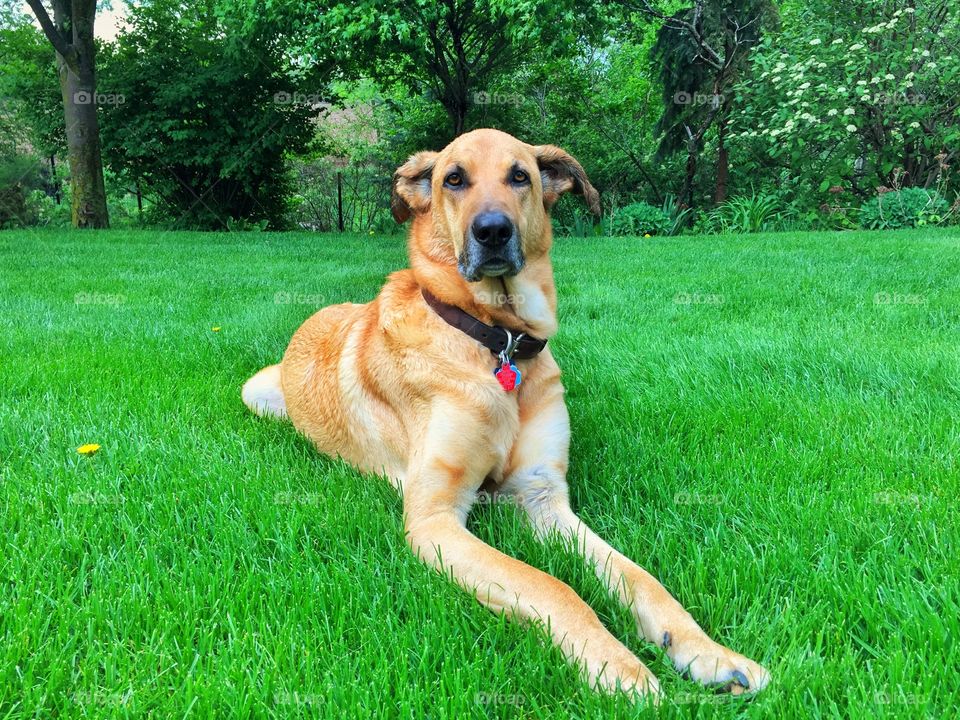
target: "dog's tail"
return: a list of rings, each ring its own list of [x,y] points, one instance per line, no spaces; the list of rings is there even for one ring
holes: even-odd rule
[[[241,394],[243,401],[251,411],[260,416],[267,416],[281,418],[287,418],[287,410],[281,382],[281,367],[278,363],[264,368],[253,376],[244,384]]]

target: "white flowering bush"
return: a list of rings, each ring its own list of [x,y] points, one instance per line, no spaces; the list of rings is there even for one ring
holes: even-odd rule
[[[737,87],[737,106],[730,140],[731,156],[746,158],[736,166],[747,184],[773,179],[790,199],[802,197],[806,205],[843,205],[854,207],[875,196],[877,189],[892,186],[934,186],[955,193],[957,186],[949,177],[949,164],[960,145],[960,56],[954,54],[960,34],[958,6],[919,2],[915,8],[897,8],[895,3],[855,0],[838,8],[832,4],[806,10],[810,15],[783,24],[791,30],[765,38],[752,55],[752,76]]]

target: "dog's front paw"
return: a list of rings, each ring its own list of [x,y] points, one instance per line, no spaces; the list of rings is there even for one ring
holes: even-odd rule
[[[753,693],[761,690],[769,684],[771,677],[769,672],[761,665],[717,643],[705,635],[701,640],[689,641],[680,646],[670,648],[670,656],[678,670],[686,673],[693,679],[706,686],[719,688],[732,694]]]

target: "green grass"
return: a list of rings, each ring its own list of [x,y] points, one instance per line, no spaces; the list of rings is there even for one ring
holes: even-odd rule
[[[127,232],[38,234],[6,232],[0,243],[0,717],[632,717],[648,713],[622,699],[591,694],[555,648],[491,613],[413,559],[404,544],[399,500],[388,484],[319,455],[289,425],[255,418],[240,404],[239,387],[256,369],[278,360],[294,330],[319,304],[372,299],[387,273],[405,264],[401,238]],[[555,251],[562,328],[552,346],[564,372],[573,429],[570,481],[576,508],[599,533],[657,575],[716,639],[768,665],[775,683],[752,702],[709,694],[677,676],[659,651],[637,639],[629,617],[569,551],[537,545],[513,507],[481,507],[471,517],[472,530],[489,542],[568,581],[659,677],[667,695],[661,717],[942,717],[960,706],[958,524],[960,433],[960,240],[954,231],[893,233],[789,234],[730,238],[561,239]],[[95,457],[76,454],[83,442],[104,446]]]

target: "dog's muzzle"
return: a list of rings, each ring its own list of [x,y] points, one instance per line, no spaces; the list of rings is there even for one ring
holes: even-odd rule
[[[519,235],[515,225],[507,215],[498,211],[486,211],[478,214],[474,219],[467,234],[463,250],[458,261],[458,270],[466,280],[473,282],[485,277],[512,276],[518,274],[524,264]]]

